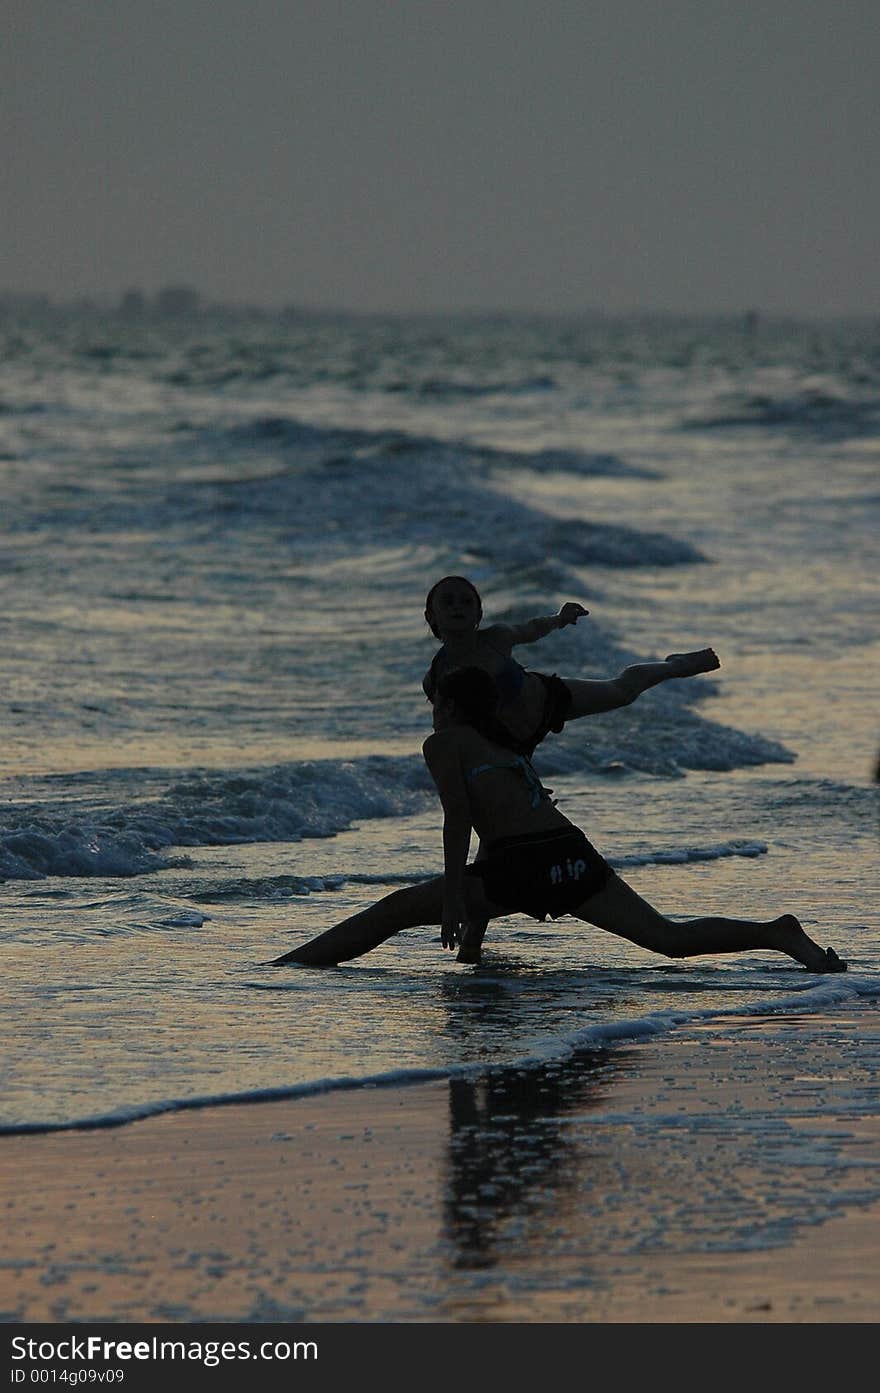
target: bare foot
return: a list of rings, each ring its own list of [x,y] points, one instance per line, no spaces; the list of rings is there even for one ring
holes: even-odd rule
[[[792,915],[783,915],[773,923],[773,927],[779,931],[779,948],[797,961],[801,963],[810,971],[820,973],[842,972],[847,970],[847,964],[841,960],[832,948],[824,950],[807,935],[797,919]]]
[[[679,670],[676,675],[682,677],[690,676],[720,668],[720,661],[712,647],[688,653],[668,655],[665,661],[676,666]]]

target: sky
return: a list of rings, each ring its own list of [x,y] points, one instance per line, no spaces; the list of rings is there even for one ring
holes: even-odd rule
[[[188,282],[213,301],[387,311],[452,310],[758,312],[822,315],[880,313],[880,11],[872,0],[234,0],[4,0],[0,20],[0,291],[43,292],[62,300]]]

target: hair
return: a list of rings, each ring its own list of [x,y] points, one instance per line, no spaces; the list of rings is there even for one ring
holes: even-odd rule
[[[499,695],[494,678],[483,669],[472,666],[452,670],[441,677],[437,685],[434,700],[439,698],[453,702],[461,722],[470,726],[489,741],[530,758],[533,747],[531,743],[518,740],[496,715]]]
[[[480,730],[493,720],[498,702],[498,692],[495,681],[489,673],[477,667],[473,666],[455,669],[443,675],[437,684],[437,694],[440,698],[453,702],[466,723]]]
[[[441,636],[431,616],[431,611],[434,595],[440,586],[451,581],[458,582],[468,587],[473,594],[477,602],[479,613],[478,618],[482,619],[482,601],[478,591],[471,581],[465,577],[456,575],[451,575],[443,577],[432,586],[427,595],[425,603],[425,618],[433,634],[440,640]]]

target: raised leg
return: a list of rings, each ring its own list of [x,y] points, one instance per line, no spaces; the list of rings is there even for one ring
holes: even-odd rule
[[[783,953],[814,972],[839,972],[847,969],[833,949],[822,950],[806,933],[794,915],[786,914],[770,921],[754,921],[715,917],[705,917],[679,922],[667,918],[641,897],[617,875],[613,875],[602,890],[579,906],[575,916],[650,950],[674,958],[769,949]]]
[[[689,653],[671,655],[663,662],[634,664],[622,670],[617,677],[607,680],[585,680],[564,678],[571,693],[572,701],[566,721],[619,708],[630,704],[649,688],[672,679],[694,676],[700,673],[716,670],[721,664],[713,649],[708,648]]]

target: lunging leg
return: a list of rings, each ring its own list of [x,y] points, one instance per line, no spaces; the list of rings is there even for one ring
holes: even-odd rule
[[[405,928],[429,924],[440,924],[442,916],[442,876],[430,881],[391,892],[370,907],[349,917],[310,941],[271,961],[268,965],[280,965],[293,962],[308,966],[332,966],[362,955]]]
[[[794,915],[786,914],[770,921],[753,921],[710,916],[677,922],[667,918],[641,897],[617,875],[613,875],[602,890],[582,904],[575,913],[578,917],[654,952],[675,958],[770,949],[786,954],[813,972],[839,972],[847,969],[833,949],[822,950],[806,933]]]
[[[351,916],[311,940],[273,960],[266,965],[300,964],[306,966],[333,966],[363,955],[405,928],[441,924],[443,907],[443,877],[436,877],[427,882],[393,891],[366,909]],[[488,920],[501,912],[487,901],[480,882],[474,878],[465,878],[464,892],[467,908],[479,930],[476,960],[460,956],[460,961],[479,961],[479,946]]]

